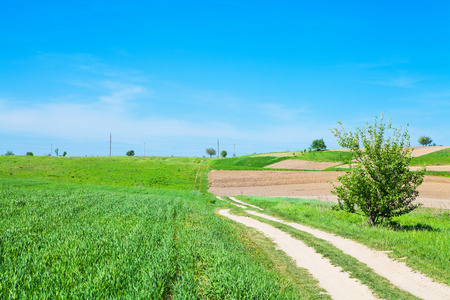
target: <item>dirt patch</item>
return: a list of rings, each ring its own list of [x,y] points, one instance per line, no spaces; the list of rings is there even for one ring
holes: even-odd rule
[[[271,165],[265,167],[265,168],[280,169],[288,169],[309,170],[322,170],[335,166],[339,165],[341,163],[329,162],[318,162],[299,160],[288,159],[288,160],[281,161]]]
[[[421,146],[419,147],[409,147],[413,149],[413,150],[411,154],[412,157],[416,157],[432,153],[433,152],[434,152],[450,148],[450,146]]]
[[[311,198],[326,201],[336,201],[336,197],[330,192],[333,188],[329,181],[337,183],[337,176],[345,172],[296,171],[224,171],[214,170],[209,173],[209,180],[211,183],[209,190],[212,194],[226,196],[245,195],[279,197]],[[424,204],[424,207],[430,207],[450,209],[450,178],[441,177],[425,176],[424,182],[419,188],[419,196],[418,201]]]
[[[429,171],[435,171],[450,172],[450,165],[429,165],[431,166],[426,166],[426,170]],[[411,166],[409,170],[416,171],[422,168],[422,166]]]

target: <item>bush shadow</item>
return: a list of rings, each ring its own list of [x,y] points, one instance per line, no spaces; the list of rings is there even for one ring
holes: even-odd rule
[[[425,231],[434,232],[438,232],[441,230],[438,228],[433,228],[432,226],[424,224],[419,223],[412,225],[402,225],[395,221],[392,221],[386,226],[395,231]]]

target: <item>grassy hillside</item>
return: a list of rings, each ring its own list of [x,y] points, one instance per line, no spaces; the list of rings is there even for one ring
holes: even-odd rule
[[[417,166],[422,165],[449,165],[450,163],[450,148],[449,148],[442,150],[418,157],[413,157],[411,163],[411,165]]]
[[[257,156],[243,156],[241,157],[226,158],[216,159],[211,159],[206,162],[212,169],[221,170],[263,170],[264,167],[275,163],[287,159],[286,157]]]
[[[58,182],[138,187],[207,191],[207,165],[201,164],[199,159],[183,157],[109,157],[56,157],[4,156],[0,156],[0,178],[43,179]]]
[[[314,151],[303,153],[298,152],[295,156],[273,156],[270,153],[237,157],[217,159],[209,159],[206,163],[211,166],[212,169],[223,170],[265,170],[264,167],[284,160],[293,159],[321,162],[341,162],[346,163],[351,160],[352,156],[350,152],[342,151]]]
[[[296,159],[311,161],[320,162],[338,162],[347,163],[351,161],[352,159],[352,153],[348,151],[313,151],[309,152],[308,150],[308,152],[296,155],[295,158]]]

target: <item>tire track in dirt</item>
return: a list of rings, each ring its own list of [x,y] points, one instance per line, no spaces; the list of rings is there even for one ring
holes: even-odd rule
[[[297,266],[307,269],[319,282],[319,285],[325,289],[333,299],[349,300],[353,299],[357,300],[364,299],[377,299],[368,287],[362,284],[357,280],[349,277],[349,274],[342,271],[342,268],[332,265],[330,261],[318,253],[311,247],[309,247],[301,241],[293,238],[288,234],[272,226],[249,217],[239,216],[233,215],[229,213],[230,209],[221,209],[218,213],[223,216],[249,227],[253,228],[261,232],[267,237],[271,238],[279,247],[282,250],[296,261]]]

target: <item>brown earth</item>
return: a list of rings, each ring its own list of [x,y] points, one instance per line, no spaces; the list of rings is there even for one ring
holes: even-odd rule
[[[327,201],[336,201],[336,196],[331,194],[332,186],[328,181],[337,183],[337,176],[345,172],[296,171],[234,171],[214,170],[209,173],[209,180],[211,183],[209,190],[212,194],[226,196],[245,195],[283,197],[312,198]],[[419,196],[418,201],[423,203],[424,207],[430,207],[450,209],[450,178],[441,177],[425,176],[424,182],[419,188]]]

